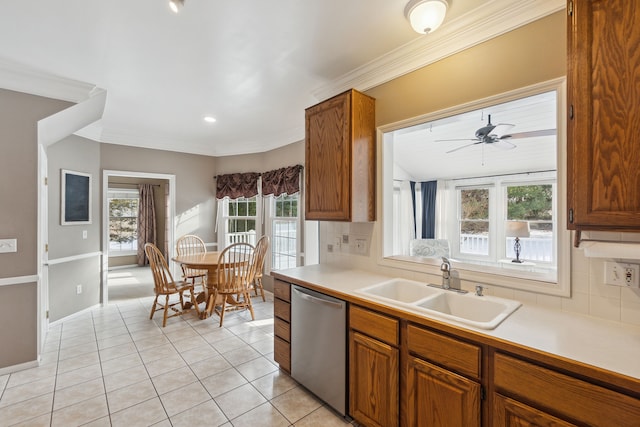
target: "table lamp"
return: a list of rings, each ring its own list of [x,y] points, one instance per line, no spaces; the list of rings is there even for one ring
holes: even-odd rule
[[[520,263],[524,262],[520,259],[521,246],[520,242],[520,238],[526,238],[530,237],[529,225],[528,221],[506,221],[506,237],[515,237],[514,250],[516,255],[516,259],[513,259],[512,262],[516,263]]]

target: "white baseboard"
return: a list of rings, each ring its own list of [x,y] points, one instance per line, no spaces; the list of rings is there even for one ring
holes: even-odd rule
[[[65,321],[67,321],[77,317],[93,310],[102,306],[102,304],[97,304],[65,317],[49,323],[50,328],[59,324]]]

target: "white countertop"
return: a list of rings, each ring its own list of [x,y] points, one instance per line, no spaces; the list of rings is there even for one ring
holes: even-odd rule
[[[510,342],[634,378],[640,380],[640,327],[625,324],[572,313],[524,304],[493,330],[476,329],[457,322],[445,322],[478,334]],[[355,299],[368,300],[377,304],[386,305],[378,301],[353,292],[358,289],[390,279],[391,277],[359,270],[354,270],[321,264],[278,271],[274,273],[291,278],[294,281],[305,282]],[[394,305],[388,305],[395,310],[415,313]],[[442,319],[421,314],[422,317],[443,322]]]

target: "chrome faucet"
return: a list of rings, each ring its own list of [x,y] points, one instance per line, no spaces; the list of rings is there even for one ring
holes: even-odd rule
[[[440,267],[440,269],[442,273],[442,288],[447,290],[450,289],[451,267],[450,261],[446,257],[442,257],[442,261],[443,261]]]

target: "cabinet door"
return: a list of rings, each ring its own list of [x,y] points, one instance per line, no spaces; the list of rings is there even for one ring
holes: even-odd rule
[[[305,178],[306,190],[305,196],[306,206],[306,219],[313,220],[350,220],[350,185],[351,165],[349,113],[351,108],[351,98],[349,92],[330,99],[306,110]]]
[[[568,6],[568,50],[568,106],[569,110],[568,131],[568,227],[572,229],[640,229],[640,133],[638,127],[640,112],[640,56],[637,49],[640,44],[640,2],[625,0],[569,0]]]
[[[575,425],[564,421],[555,417],[519,402],[496,393],[494,395],[493,427],[574,427]]]
[[[398,349],[354,331],[350,331],[350,413],[355,420],[368,426],[392,427],[399,425],[399,376],[399,354]]]
[[[414,357],[410,357],[408,363],[408,375],[406,387],[407,403],[407,426],[414,426],[427,427],[431,426],[448,427],[469,427],[480,426],[481,420],[480,400],[481,388],[480,384]]]

